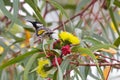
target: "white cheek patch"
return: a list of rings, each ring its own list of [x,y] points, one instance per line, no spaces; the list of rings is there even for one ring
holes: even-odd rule
[[[43,26],[43,24],[37,23],[35,24],[38,26]]]

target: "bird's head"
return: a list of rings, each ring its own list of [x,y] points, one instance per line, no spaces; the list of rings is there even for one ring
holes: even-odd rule
[[[28,22],[32,23],[32,24],[35,29],[39,29],[38,28],[43,26],[43,24],[39,22],[35,21],[31,21],[27,20]]]

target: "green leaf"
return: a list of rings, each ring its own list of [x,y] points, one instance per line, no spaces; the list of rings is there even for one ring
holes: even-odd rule
[[[92,69],[90,69],[89,73],[90,74],[88,75],[96,80],[100,80],[98,76],[95,75],[97,74],[92,73]]]
[[[63,5],[61,4],[64,9],[71,9],[75,10],[76,9],[76,5],[69,4]]]
[[[89,73],[90,69],[90,67],[86,66],[85,69],[85,78],[86,80]]]
[[[10,0],[4,0],[5,5],[10,6],[12,6],[12,2],[11,4]]]
[[[4,14],[5,15],[10,19],[17,24],[22,26],[23,27],[29,27],[25,25],[19,20],[19,19],[14,17],[5,7],[3,0],[0,0],[0,8],[1,10]]]
[[[18,9],[19,5],[19,3],[18,5],[19,1],[20,0],[13,0],[13,4],[14,12],[14,17],[17,18],[18,12],[19,7]]]
[[[80,72],[82,71],[77,70],[79,69],[73,66],[74,71],[80,76],[82,80],[85,80],[84,76],[83,78],[83,73]]]
[[[106,26],[105,27],[103,23],[99,21],[99,25],[100,24],[103,31],[103,34],[106,38],[106,40],[108,36],[107,32],[108,28]],[[105,16],[104,18],[107,23]],[[103,14],[102,14],[103,16],[105,15]],[[109,23],[108,22],[108,24],[109,24]],[[110,26],[110,28],[111,28],[111,27]]]
[[[57,78],[57,71],[58,73],[57,69],[54,73],[53,78],[53,80],[56,80]]]
[[[89,72],[90,70],[90,66],[81,66],[80,65],[79,70],[82,74],[81,75],[83,78],[83,80],[86,80]]]
[[[0,39],[0,46],[4,48],[3,54],[2,52],[0,55],[0,62],[1,64],[7,54],[8,50],[9,52],[9,47],[3,42],[4,41]]]
[[[13,24],[8,31],[14,34],[15,36],[16,33],[20,33],[24,32],[24,29],[19,25],[13,23]]]
[[[95,56],[91,51],[90,49],[81,47],[80,46],[76,46],[72,48],[72,52],[77,52],[81,54],[87,54],[88,55],[92,58],[94,59],[92,60],[96,60]]]
[[[58,71],[57,80],[63,80],[63,75],[61,67],[58,65]]]
[[[61,55],[60,52],[61,54],[60,50],[56,49],[54,49],[50,51],[54,53],[52,54],[55,54],[57,57]]]
[[[92,43],[92,45],[99,45],[103,43],[101,42],[96,39],[90,37],[86,37],[82,40],[85,41]]]
[[[102,36],[101,36],[98,34],[93,33],[92,36],[93,37],[100,41],[101,42],[109,44],[108,40],[107,40]]]
[[[63,60],[60,66],[63,73],[64,73],[69,65],[70,60],[66,59],[64,60]]]
[[[38,56],[39,55],[41,54],[33,54],[31,58],[29,60],[25,67],[24,75],[23,79],[24,77],[24,80],[30,80],[28,78],[29,72],[34,62]]]
[[[113,11],[114,12],[112,9],[112,7],[110,7],[109,10],[110,16],[114,25],[117,32],[120,37],[120,34],[117,23],[115,19],[114,15]]]
[[[48,0],[52,5],[59,9],[62,13],[63,14],[68,18],[69,18],[63,7],[53,0]]]
[[[36,15],[36,17],[39,21],[45,25],[46,25],[46,23],[42,16],[41,16],[39,8],[37,7],[33,0],[25,0],[34,11]]]
[[[92,58],[95,62],[97,64],[96,68],[97,67],[99,74],[100,72],[101,78],[105,79],[104,78],[102,71],[99,66],[98,63],[98,62],[95,56],[91,51],[90,49],[81,47],[80,46],[76,46],[71,49],[73,51],[71,52],[76,52],[82,54],[86,54]]]
[[[91,51],[96,51],[102,48],[107,49],[111,47],[114,48],[116,47],[114,45],[106,44],[99,44],[101,45],[96,45],[90,48]]]
[[[114,41],[114,44],[117,48],[120,44],[120,37],[119,37]]]
[[[0,8],[5,15],[10,19],[13,20],[14,18],[6,8],[5,8],[3,0],[0,0]]]
[[[57,70],[58,75],[57,73],[57,79],[55,80],[63,80],[63,74],[62,70],[57,61],[58,60],[55,60],[57,65],[58,71]],[[56,56],[55,59],[57,59]]]
[[[114,5],[118,6],[120,9],[120,1],[116,0],[114,0]]]
[[[111,3],[111,0],[106,0],[107,2],[107,8],[109,8]]]
[[[0,70],[4,69],[6,67],[16,63],[22,60],[31,55],[37,53],[35,52],[39,52],[39,50],[37,49],[33,49],[35,50],[30,51],[18,56],[19,57],[16,57],[1,65],[0,66]]]
[[[15,39],[15,43],[14,41],[11,45],[15,44],[16,43],[24,41],[26,39],[17,37],[15,35],[8,31],[7,34],[10,38]]]
[[[92,0],[81,0],[76,9],[77,13],[78,12],[82,9],[84,9],[84,7]]]

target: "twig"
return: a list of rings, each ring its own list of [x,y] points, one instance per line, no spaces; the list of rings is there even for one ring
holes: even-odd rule
[[[53,31],[58,29],[63,26],[63,25],[67,23],[71,20],[77,17],[78,16],[83,15],[84,12],[93,4],[98,0],[92,0],[90,4],[87,5],[89,6],[87,6],[79,13],[75,15],[68,20],[67,20],[57,27],[53,29]]]
[[[82,63],[70,62],[70,64],[74,64],[80,66],[97,66],[97,64],[91,63]],[[98,63],[99,66],[111,66],[120,65],[120,63]]]
[[[43,16],[44,20],[48,12],[48,3],[46,1],[45,10],[45,11]]]
[[[107,58],[114,61],[120,62],[119,60],[112,58],[105,56],[104,55],[95,53],[95,55],[101,56],[102,57]]]

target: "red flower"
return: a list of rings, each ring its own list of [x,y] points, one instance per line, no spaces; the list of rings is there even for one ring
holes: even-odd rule
[[[56,40],[53,44],[53,49],[60,49],[61,48],[60,44],[61,44],[60,40]]]
[[[65,55],[70,54],[71,50],[69,45],[64,45],[66,46],[63,46],[61,50],[62,50],[62,55]]]
[[[57,63],[55,62],[58,62],[59,66],[62,62],[62,59],[60,57],[56,58],[57,57],[53,58],[52,63],[52,65],[56,67],[57,65]],[[57,61],[56,61],[56,60],[57,60]]]

